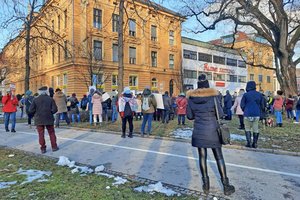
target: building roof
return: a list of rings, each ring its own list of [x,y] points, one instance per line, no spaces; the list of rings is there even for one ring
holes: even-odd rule
[[[182,42],[183,44],[187,44],[196,46],[209,49],[218,51],[232,54],[239,55],[240,55],[238,51],[234,49],[228,48],[230,47],[225,47],[212,44],[208,42],[204,42],[199,40],[191,39],[193,38],[182,37]]]

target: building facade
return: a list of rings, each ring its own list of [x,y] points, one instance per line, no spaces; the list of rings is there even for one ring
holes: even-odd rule
[[[247,34],[243,32],[238,32],[234,35],[228,35],[224,36],[219,39],[210,42],[215,45],[219,45],[229,47],[231,47],[233,42],[234,42],[233,48],[238,50],[239,54],[244,54],[243,60],[246,60],[249,65],[247,65],[248,72],[247,81],[254,80],[257,84],[257,90],[264,91],[268,91],[273,92],[279,89],[278,85],[279,85],[276,77],[275,70],[274,62],[273,53],[271,46],[267,44],[267,41],[263,38],[253,34]],[[261,66],[269,67],[274,69],[267,69]]]
[[[31,68],[30,89],[35,91],[44,84],[50,87],[63,89],[68,95],[75,93],[82,95],[88,91],[88,87],[92,85],[104,91],[111,91],[117,89],[118,83],[118,28],[119,22],[118,1],[108,0],[95,1],[69,0],[48,0],[37,15],[35,23],[38,24],[42,21],[46,21],[52,31],[41,30],[32,34],[43,34],[47,39],[51,38],[52,42],[47,44],[45,40],[32,40],[30,63]],[[181,70],[181,23],[183,19],[179,15],[172,11],[155,4],[150,4],[143,0],[125,1],[124,36],[124,86],[129,86],[132,90],[141,91],[146,87],[161,92],[168,91],[172,94],[178,94],[181,86],[177,80]],[[24,42],[21,38],[17,38],[6,45],[3,51],[8,57],[18,57],[19,63],[10,66],[18,66],[18,75],[11,73],[6,83],[16,83],[17,93],[24,93],[24,49],[18,49],[19,55],[11,55],[15,52],[16,44]],[[54,5],[60,9],[54,11]]]
[[[184,37],[182,37],[183,66],[184,86],[186,90],[191,89],[197,88],[198,76],[201,73],[205,73],[209,81],[211,87],[215,88],[224,94],[228,89],[232,94],[236,91],[237,92],[241,89],[245,89],[248,75],[246,65],[236,50],[228,48],[218,46]]]

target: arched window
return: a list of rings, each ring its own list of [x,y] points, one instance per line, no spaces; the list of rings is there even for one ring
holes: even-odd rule
[[[170,96],[172,96],[174,91],[174,80],[170,80],[169,85],[169,92]]]
[[[156,78],[152,78],[152,80],[151,84],[152,88],[157,88],[157,79]]]

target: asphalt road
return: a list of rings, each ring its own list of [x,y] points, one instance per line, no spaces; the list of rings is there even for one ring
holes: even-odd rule
[[[119,135],[98,132],[80,131],[69,129],[57,129],[57,137],[60,150],[53,153],[50,148],[50,142],[48,136],[46,141],[49,146],[46,155],[53,157],[65,156],[80,163],[96,166],[104,164],[112,170],[153,180],[160,181],[174,185],[195,190],[201,191],[201,177],[199,174],[199,169],[196,149],[191,147],[189,143],[138,137],[122,139]],[[227,165],[228,176],[231,182],[236,188],[236,193],[230,196],[230,199],[249,199],[253,200],[258,199],[274,200],[287,199],[300,199],[300,157],[264,153],[249,151],[222,148]],[[19,149],[25,151],[39,153],[38,137],[34,129],[30,129],[23,124],[17,124],[17,133],[8,133],[4,132],[4,126],[0,124],[0,145]],[[222,187],[217,169],[212,153],[209,150],[209,171],[211,182],[211,194],[222,194]]]

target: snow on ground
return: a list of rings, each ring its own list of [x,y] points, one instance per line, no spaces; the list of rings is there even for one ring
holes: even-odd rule
[[[18,174],[25,175],[27,176],[26,181],[22,182],[21,185],[32,182],[32,181],[37,180],[40,182],[44,182],[48,180],[46,179],[45,178],[46,175],[48,177],[51,176],[52,172],[48,171],[32,170],[33,169],[27,170],[23,170],[21,167],[17,172]]]
[[[17,181],[12,181],[10,182],[0,182],[0,189],[9,188],[11,184],[12,185],[13,185],[17,183]]]
[[[105,167],[102,165],[98,166],[95,168],[95,173],[101,172],[104,171]]]
[[[166,195],[167,196],[172,196],[176,195],[178,196],[182,195],[180,193],[176,193],[176,192],[170,189],[163,187],[162,183],[160,182],[159,182],[155,184],[151,184],[147,186],[142,186],[135,188],[134,187],[134,191],[141,192],[146,192],[152,194],[155,192],[162,193]]]
[[[73,168],[75,165],[75,161],[70,161],[67,157],[63,156],[61,156],[60,155],[59,160],[56,164],[60,166],[68,166],[69,168]]]
[[[127,180],[122,178],[118,176],[114,178],[114,180],[115,182],[111,184],[114,186],[116,186],[124,184],[129,181],[127,181]]]
[[[108,178],[114,178],[114,175],[109,174],[105,173],[98,173],[100,172],[96,173],[97,175],[104,176]]]

